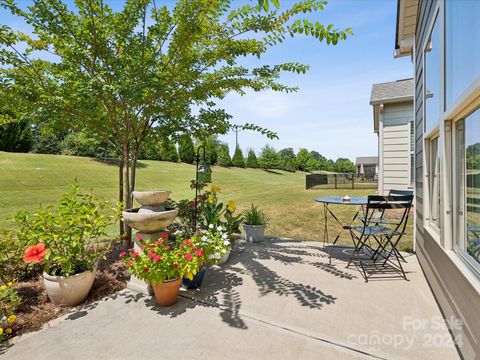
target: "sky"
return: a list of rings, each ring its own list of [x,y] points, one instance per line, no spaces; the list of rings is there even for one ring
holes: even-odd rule
[[[328,158],[346,157],[354,161],[357,156],[377,156],[377,136],[373,131],[373,113],[369,101],[372,84],[408,78],[412,77],[413,68],[410,58],[393,59],[397,0],[330,0],[324,10],[305,17],[312,21],[319,21],[325,24],[333,23],[336,28],[352,27],[354,35],[334,46],[303,36],[290,39],[268,51],[260,62],[249,59],[244,60],[246,65],[276,64],[286,62],[298,62],[310,65],[310,70],[304,75],[285,73],[280,80],[284,84],[300,87],[297,93],[262,92],[258,93],[250,92],[243,96],[231,94],[218,104],[233,116],[232,124],[254,123],[277,133],[279,140],[271,140],[260,134],[250,131],[243,131],[238,134],[240,147],[245,151],[250,148],[258,151],[268,143],[278,150],[289,147],[297,151],[301,148],[317,151]],[[17,24],[5,11],[0,10],[0,22],[22,30],[24,24]],[[235,146],[235,133],[218,137],[229,144],[231,154]],[[111,0],[112,8],[121,8],[122,0]],[[292,4],[294,0],[281,0],[281,9]],[[166,3],[174,4],[173,0],[165,0]]]

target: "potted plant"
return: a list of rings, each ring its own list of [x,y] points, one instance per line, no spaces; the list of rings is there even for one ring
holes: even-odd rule
[[[252,204],[250,208],[245,210],[243,213],[244,218],[244,222],[243,226],[246,240],[250,242],[256,242],[263,241],[266,227],[268,223],[268,219],[264,212],[254,205]]]
[[[137,252],[131,249],[127,252],[121,252],[119,256],[123,257],[130,273],[147,282],[152,286],[157,304],[163,307],[171,306],[177,302],[180,287],[184,276],[189,279],[192,280],[199,270],[203,260],[203,250],[197,249],[192,241],[188,239],[175,243],[171,243],[166,240],[168,237],[163,236],[155,242],[149,241],[142,241],[141,252]]]
[[[83,302],[88,295],[95,279],[95,271],[98,260],[105,256],[113,240],[106,241],[107,233],[106,228],[115,223],[120,216],[120,208],[114,209],[111,215],[105,215],[107,207],[112,206],[109,202],[97,200],[89,193],[81,193],[77,182],[75,181],[70,192],[64,194],[56,206],[41,207],[33,214],[22,212],[16,214],[14,218],[19,227],[17,236],[27,243],[31,244],[24,252],[23,261],[28,264],[44,263],[43,275],[46,292],[53,304],[60,306],[74,306]]]

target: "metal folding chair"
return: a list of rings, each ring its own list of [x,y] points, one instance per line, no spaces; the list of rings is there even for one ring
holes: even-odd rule
[[[368,281],[369,276],[366,270],[365,263],[360,257],[366,255],[375,269],[381,265],[384,269],[388,263],[396,270],[408,281],[401,262],[404,259],[396,247],[404,235],[408,220],[409,214],[413,200],[413,195],[399,195],[379,196],[373,195],[368,197],[368,202],[366,208],[362,226],[352,226],[349,228],[355,248],[347,266],[348,268],[354,261],[359,261],[365,281]],[[395,221],[389,219],[388,223],[382,222],[376,217],[378,213],[382,213],[382,219],[385,212],[402,209],[400,217]]]

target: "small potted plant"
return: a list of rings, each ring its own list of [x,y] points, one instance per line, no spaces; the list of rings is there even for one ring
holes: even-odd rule
[[[44,270],[43,275],[46,292],[53,304],[60,306],[74,306],[83,302],[88,295],[95,279],[96,266],[99,259],[104,258],[113,240],[106,241],[107,234],[106,229],[117,221],[120,216],[120,207],[114,209],[111,215],[106,215],[107,208],[111,206],[109,202],[97,200],[89,193],[81,193],[77,182],[74,182],[71,191],[63,195],[58,205],[38,209],[33,215],[23,211],[14,216],[19,227],[17,236],[27,243],[32,244],[24,251],[23,261],[28,264],[44,263]]]
[[[251,242],[256,242],[263,241],[266,227],[268,223],[268,219],[264,212],[254,205],[252,204],[250,208],[243,211],[244,222],[243,226],[245,234],[246,241]]]
[[[168,243],[167,237],[163,236],[155,242],[149,241],[142,241],[141,252],[137,252],[131,249],[127,252],[121,252],[119,256],[123,257],[130,273],[147,282],[152,286],[157,304],[163,307],[174,305],[177,301],[183,276],[192,280],[199,270],[203,260],[203,251],[196,248],[193,242],[188,239],[178,243]]]

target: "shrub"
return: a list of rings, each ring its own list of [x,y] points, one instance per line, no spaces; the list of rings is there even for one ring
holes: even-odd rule
[[[191,164],[195,161],[195,153],[194,146],[192,140],[188,134],[186,134],[180,139],[179,144],[178,152],[180,160],[183,162]]]
[[[314,159],[312,158],[310,159],[309,159],[305,165],[305,166],[304,170],[307,171],[312,172],[310,171],[320,170],[320,163]]]
[[[103,243],[101,239],[107,236],[107,228],[116,222],[120,215],[120,209],[113,209],[112,214],[108,216],[105,214],[107,207],[111,206],[110,202],[97,200],[89,193],[81,193],[78,183],[75,181],[70,192],[64,194],[56,206],[41,207],[32,214],[24,211],[16,214],[15,219],[18,225],[18,237],[23,242],[32,245],[25,250],[24,261],[34,263],[41,262],[45,257],[45,271],[51,275],[68,276],[88,270],[93,270],[98,260],[104,256],[112,241]],[[43,253],[36,257],[32,255]]]
[[[234,157],[233,155],[232,162],[233,166],[243,168],[245,168],[245,161],[244,159],[242,150],[237,146],[235,150]]]
[[[157,141],[151,140],[150,141],[143,143],[139,153],[139,160],[160,160],[160,147]]]
[[[29,121],[25,120],[13,120],[9,118],[8,120],[3,123],[0,123],[0,151],[15,152],[25,153],[30,151],[32,144],[32,134],[30,125]]]
[[[281,168],[281,159],[279,155],[272,146],[268,145],[267,145],[262,148],[260,155],[259,164],[261,168],[268,169],[277,169]]]
[[[60,154],[62,150],[62,142],[64,138],[64,134],[55,134],[51,132],[42,130],[35,130],[34,133],[34,139],[32,148],[32,152],[42,154]]]
[[[10,230],[5,229],[0,231],[0,279],[4,284],[25,278],[28,272],[28,268],[23,261],[22,258],[24,250],[28,245],[28,241],[24,239],[20,239]]]
[[[283,159],[283,163],[282,168],[283,170],[291,172],[295,172],[296,170],[296,163],[295,158],[292,158],[288,157]]]
[[[17,309],[21,302],[21,298],[13,287],[13,283],[10,282],[4,285],[0,286],[0,343],[6,340],[11,337],[14,329],[14,325],[16,318],[15,313]]]
[[[99,158],[107,158],[116,157],[115,151],[105,141],[101,141],[93,135],[83,131],[72,131],[66,135],[61,144],[61,153],[65,155],[79,156]]]
[[[233,166],[232,161],[229,153],[229,149],[227,144],[223,143],[218,145],[219,146],[217,150],[217,163],[219,166],[228,167]]]
[[[248,153],[246,161],[246,167],[251,168],[256,168],[258,167],[258,163],[256,155],[254,150],[252,149],[251,148],[248,152]]]
[[[179,159],[177,149],[174,142],[167,140],[166,140],[162,142],[160,146],[159,153],[160,160],[165,161],[174,162],[178,162]]]

